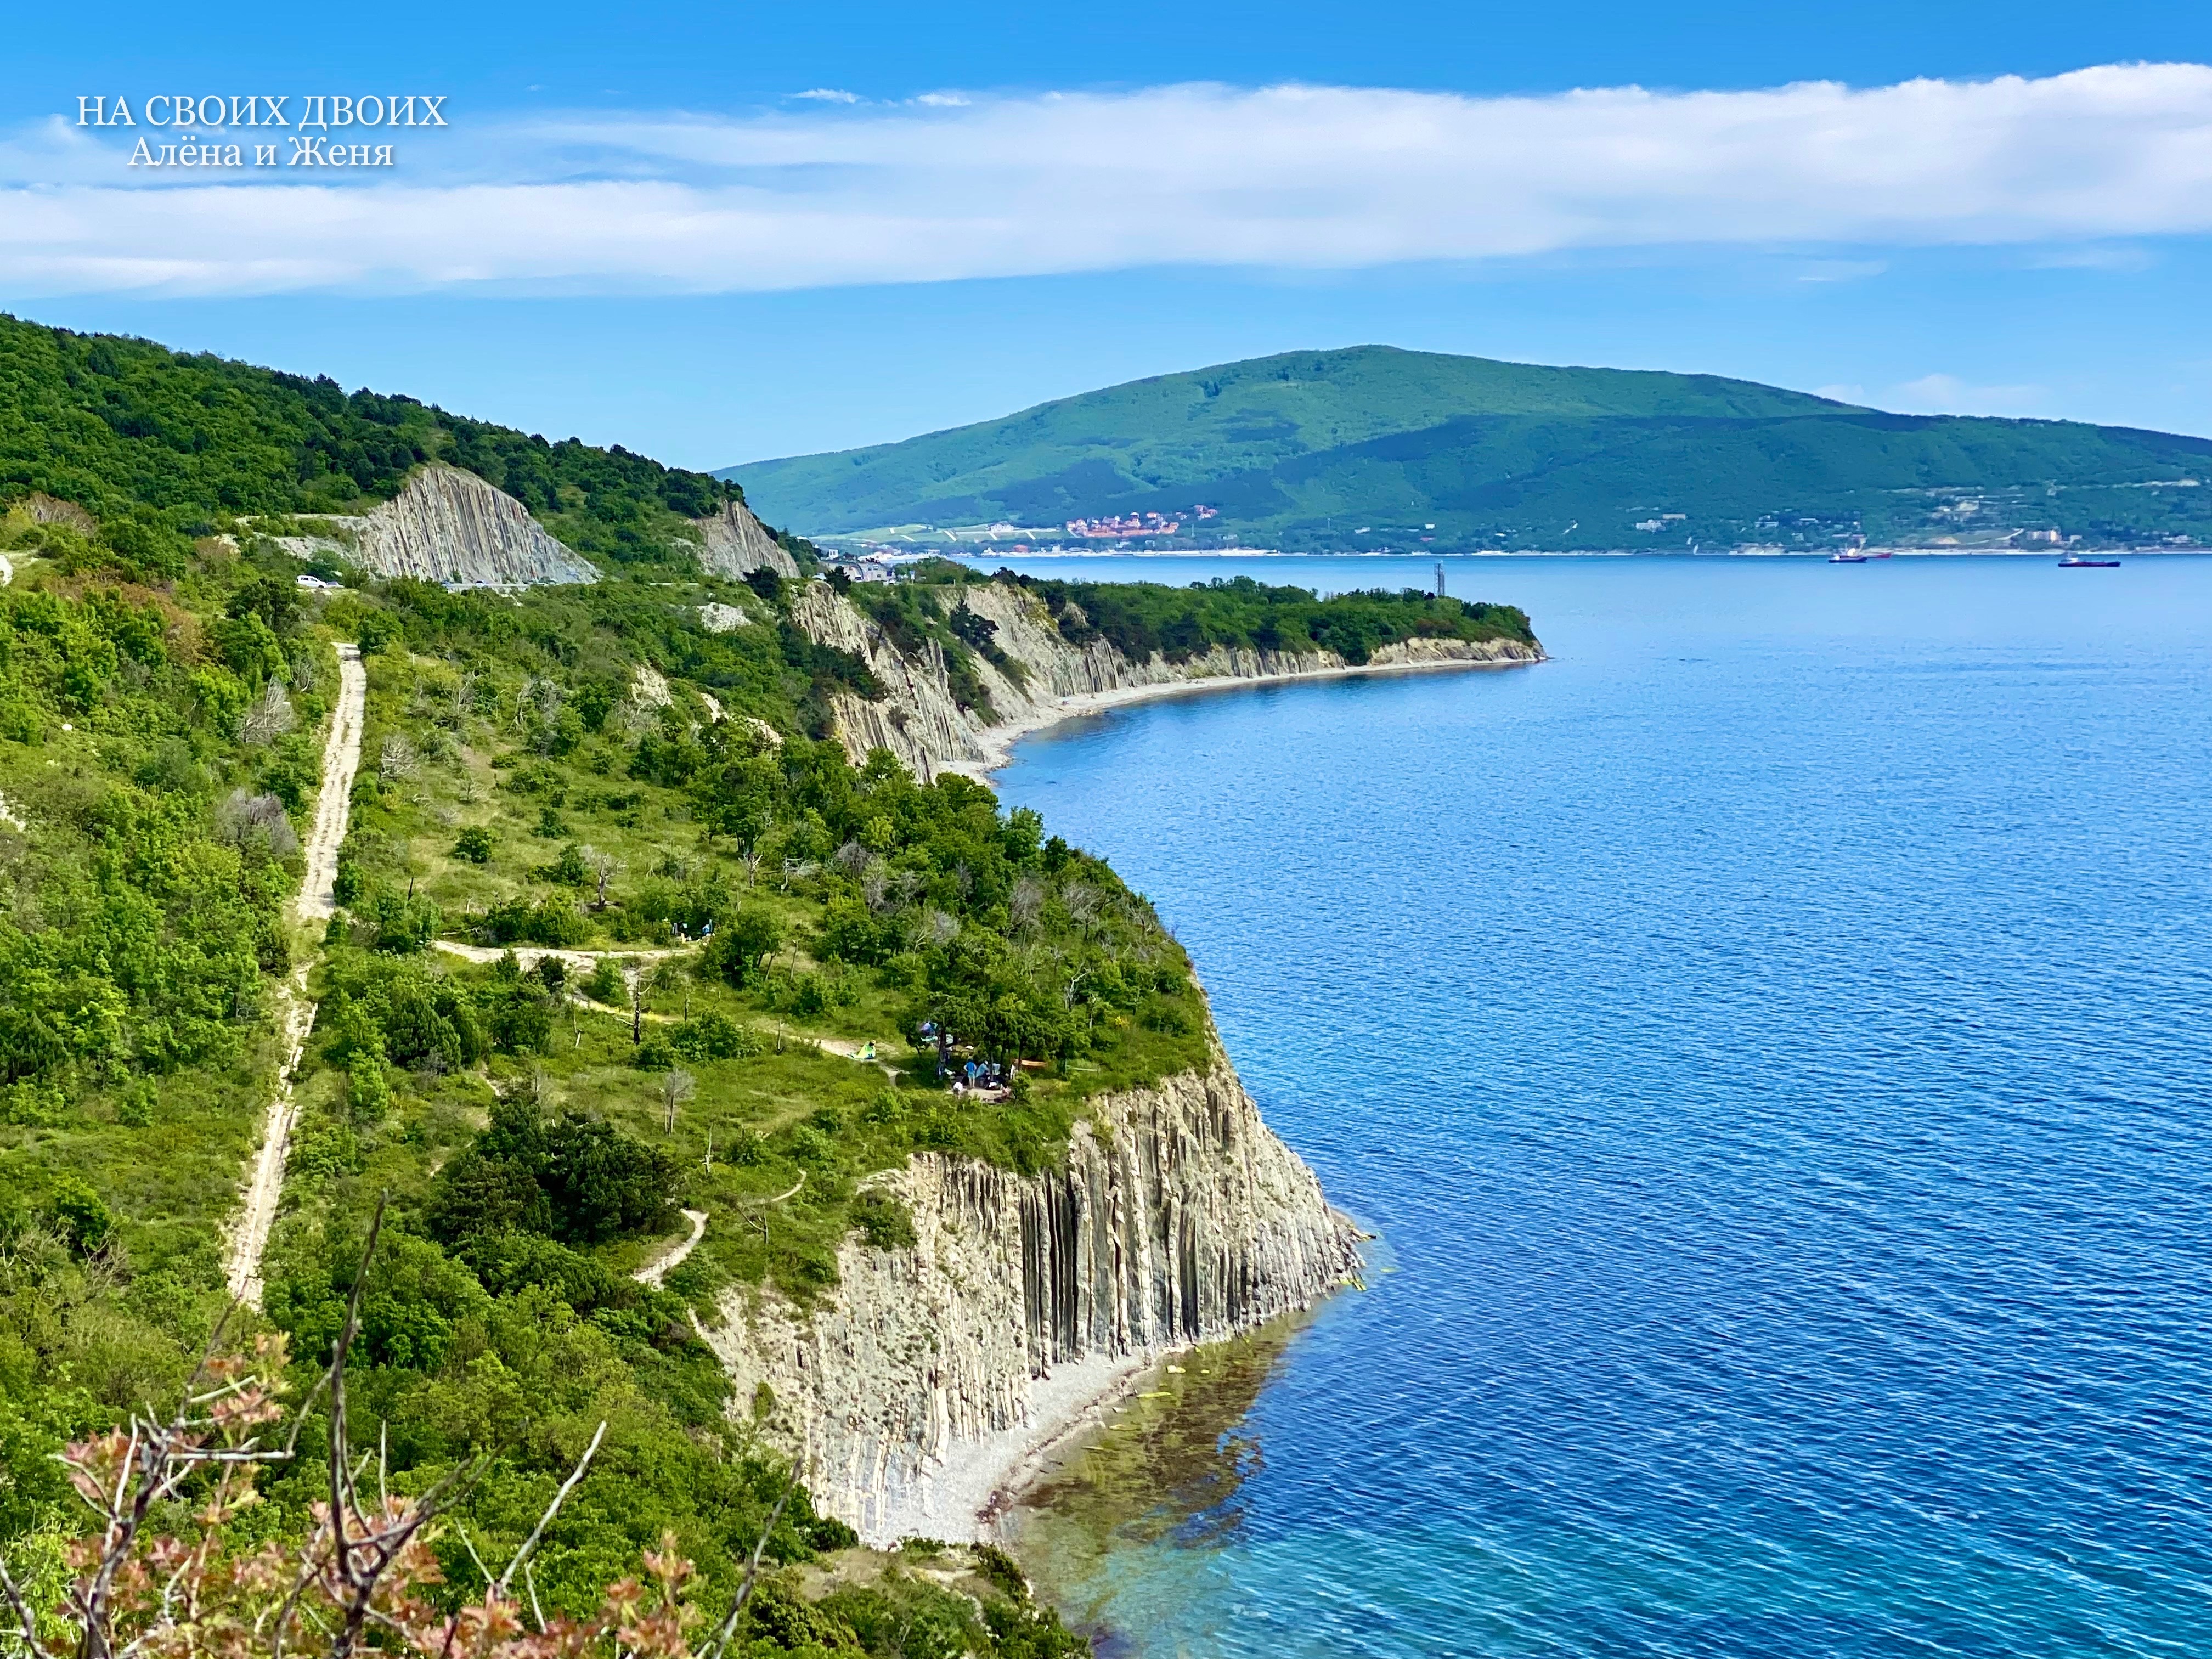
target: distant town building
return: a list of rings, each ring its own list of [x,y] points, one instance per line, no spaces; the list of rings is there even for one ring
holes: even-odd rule
[[[1182,520],[1152,512],[1109,517],[1073,519],[1065,522],[1066,533],[1083,538],[1109,539],[1135,536],[1173,535],[1182,529]]]

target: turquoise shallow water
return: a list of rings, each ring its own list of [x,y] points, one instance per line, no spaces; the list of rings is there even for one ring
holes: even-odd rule
[[[2190,1656],[2212,1652],[2212,560],[2064,573],[2043,562],[1454,561],[1453,592],[1523,604],[1557,661],[1533,670],[1305,684],[1139,706],[1025,742],[1003,787],[1149,892],[1198,961],[1232,1055],[1274,1125],[1385,1244],[1384,1268],[1292,1338],[1234,1423],[1199,1419],[1202,1470],[1160,1477],[1141,1514],[1097,1506],[1104,1553],[1040,1547],[1053,1591],[1142,1655]],[[1328,586],[1427,585],[1425,562],[1040,561],[1039,573],[1168,579],[1239,573]]]

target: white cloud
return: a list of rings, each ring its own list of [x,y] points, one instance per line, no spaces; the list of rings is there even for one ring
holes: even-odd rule
[[[586,291],[749,289],[1054,273],[1187,262],[1328,270],[1418,260],[1484,260],[1593,247],[1795,247],[1836,264],[1808,268],[1814,278],[1869,275],[1869,250],[1913,244],[2013,244],[2033,250],[2212,230],[2212,67],[2111,65],[2040,80],[1920,81],[1863,91],[1821,82],[1760,92],[1658,94],[1632,88],[1513,99],[1300,85],[1249,90],[1204,85],[897,107],[854,106],[827,88],[800,96],[838,106],[737,118],[676,114],[532,119],[414,144],[397,174],[222,183],[196,176],[151,191],[108,152],[103,183],[90,182],[82,152],[52,153],[51,131],[0,152],[1,289],[21,294],[123,289],[191,293],[501,284]]]
[[[1798,267],[1795,272],[1796,280],[1801,283],[1818,284],[1857,282],[1881,275],[1888,269],[1887,262],[1880,260],[1850,260],[1832,259],[1810,262]]]
[[[2021,416],[2048,414],[2051,404],[2049,389],[2035,385],[1972,386],[1949,374],[1934,373],[1891,388],[1881,406],[1909,413]]]
[[[860,101],[857,94],[842,89],[830,88],[812,88],[791,94],[794,99],[842,105],[854,105]]]
[[[914,100],[917,105],[932,107],[966,107],[970,106],[973,100],[962,94],[952,93],[928,93],[919,95]]]

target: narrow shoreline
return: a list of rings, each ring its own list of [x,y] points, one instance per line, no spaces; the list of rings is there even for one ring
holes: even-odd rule
[[[1094,1354],[1056,1366],[1050,1376],[1031,1382],[1029,1424],[947,1448],[948,1455],[921,1487],[886,1505],[874,1526],[863,1528],[863,1542],[886,1548],[905,1535],[919,1534],[960,1543],[1000,1542],[1000,1522],[1022,1502],[1041,1477],[1076,1441],[1098,1426],[1184,1348],[1119,1355]]]
[[[1213,675],[1061,696],[1029,716],[987,727],[974,735],[982,754],[979,759],[943,763],[935,769],[941,773],[954,773],[987,784],[1011,762],[1012,749],[1022,738],[1064,722],[1102,714],[1121,707],[1164,698],[1313,681],[1449,671],[1502,670],[1533,666],[1550,659],[1539,646],[1534,655],[1523,658],[1453,658],[1419,661],[1346,665],[1263,675]]]
[[[971,1528],[979,1541],[1009,1541],[1000,1531],[1000,1523],[1035,1491],[1046,1474],[1085,1437],[1104,1425],[1109,1414],[1140,1391],[1144,1384],[1156,1377],[1171,1358],[1194,1351],[1188,1347],[1118,1360],[1107,1383],[1073,1406],[1064,1404],[1055,1420],[1041,1425],[1018,1455],[1001,1466],[985,1500],[975,1508]]]

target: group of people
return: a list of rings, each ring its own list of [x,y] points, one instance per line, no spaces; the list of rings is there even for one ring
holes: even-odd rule
[[[959,1096],[995,1100],[1006,1098],[1012,1082],[1008,1068],[1000,1061],[975,1059],[956,1060],[951,1053],[950,1036],[933,1022],[923,1022],[919,1028],[919,1042],[935,1045],[938,1050],[937,1076],[940,1081],[951,1078],[951,1092]]]

